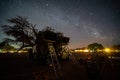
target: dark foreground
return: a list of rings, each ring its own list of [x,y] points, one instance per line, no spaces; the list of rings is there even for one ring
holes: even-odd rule
[[[30,61],[27,54],[0,54],[0,80],[56,80],[56,78],[52,67],[46,66],[42,66],[38,64],[38,63],[34,61]],[[112,62],[105,62],[104,67],[102,66],[99,70],[95,69],[94,64],[93,62],[91,66],[91,63],[83,63],[75,64],[71,62],[66,62],[62,63],[61,68],[62,68],[63,76],[62,80],[120,80],[119,73],[120,75],[120,60],[116,59],[118,60],[109,60]]]

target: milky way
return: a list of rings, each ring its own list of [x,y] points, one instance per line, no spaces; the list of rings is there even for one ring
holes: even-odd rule
[[[47,26],[51,26],[57,31],[63,32],[65,35],[66,36],[70,37],[70,42],[69,46],[72,48],[82,47],[86,46],[91,43],[96,42],[103,44],[105,46],[111,46],[115,44],[120,44],[120,34],[119,36],[120,28],[120,4],[119,0],[1,0],[0,3],[0,26],[5,24],[9,24],[6,21],[6,20],[19,15],[20,16],[26,17],[31,23],[36,24],[38,29],[42,29]],[[0,33],[0,40],[2,41],[3,38],[6,37],[1,31]]]

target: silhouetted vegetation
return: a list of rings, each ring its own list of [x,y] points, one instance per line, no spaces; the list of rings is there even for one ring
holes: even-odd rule
[[[112,48],[115,49],[120,50],[120,44],[116,45],[113,45]]]
[[[93,43],[88,45],[88,49],[92,51],[93,52],[97,52],[98,49],[104,49],[103,45],[98,43]]]
[[[5,44],[5,45],[1,47],[1,50],[5,51],[9,52],[8,51],[12,50],[16,50],[17,49],[9,44]]]
[[[11,38],[6,38],[5,41],[9,43],[10,42],[14,43],[18,43],[20,45],[20,49],[24,48],[25,47],[31,47],[33,50],[33,47],[35,47],[34,50],[36,54],[36,60],[38,60],[42,63],[45,63],[48,55],[49,54],[48,43],[53,43],[53,45],[55,49],[55,51],[57,54],[58,56],[58,52],[59,54],[61,50],[61,46],[64,44],[68,44],[69,40],[69,38],[64,36],[63,33],[59,32],[55,32],[54,29],[50,28],[52,27],[47,27],[45,28],[41,31],[36,28],[36,25],[34,25],[27,20],[28,19],[20,16],[15,17],[13,18],[8,20],[9,23],[12,23],[12,25],[3,25],[2,28],[4,32],[5,33],[9,36],[13,37]]]
[[[0,43],[0,48],[2,48],[6,43],[6,41],[4,41]]]

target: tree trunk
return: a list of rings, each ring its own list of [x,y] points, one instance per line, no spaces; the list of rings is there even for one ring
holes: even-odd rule
[[[46,64],[47,56],[49,54],[48,50],[48,46],[46,41],[45,41],[43,36],[41,32],[40,31],[36,38],[36,57],[37,61],[41,64]]]

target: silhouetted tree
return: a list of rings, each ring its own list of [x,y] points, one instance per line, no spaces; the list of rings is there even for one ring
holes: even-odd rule
[[[8,42],[18,43],[21,44],[20,50],[21,49],[25,47],[30,47],[34,48],[32,47],[37,46],[35,47],[36,49],[36,56],[39,61],[44,62],[45,62],[46,57],[49,51],[48,50],[48,41],[52,41],[54,42],[53,46],[54,45],[56,53],[58,54],[60,51],[61,44],[63,43],[67,44],[69,42],[69,38],[68,37],[64,37],[62,33],[58,32],[55,32],[54,29],[50,28],[52,27],[47,27],[41,31],[35,28],[36,25],[34,25],[30,23],[29,22],[27,19],[20,16],[18,16],[14,18],[8,20],[8,22],[12,23],[12,25],[3,25],[2,27],[4,32],[8,35],[14,38],[6,38],[5,41]]]
[[[0,43],[0,48],[2,48],[6,43],[6,41],[4,41]]]
[[[11,45],[7,43],[1,47],[1,50],[4,50],[8,52],[11,50],[16,50],[15,47],[11,46]]]
[[[9,23],[12,23],[12,25],[3,25],[2,27],[4,32],[9,36],[14,37],[12,38],[6,38],[6,41],[11,42],[17,43],[21,43],[21,48],[27,47],[28,46],[32,47],[35,43],[36,36],[37,32],[37,29],[35,29],[35,25],[32,24],[27,21],[27,19],[20,16],[18,16],[14,18],[8,20]]]
[[[93,43],[88,45],[88,49],[92,51],[93,52],[97,52],[98,49],[104,49],[103,45],[98,43]]]
[[[120,44],[116,45],[113,45],[112,48],[115,49],[116,49],[120,50]]]
[[[69,38],[64,36],[63,33],[58,32],[54,32],[54,29],[50,28],[51,27],[47,27],[43,30],[44,36],[44,38],[47,40],[53,41],[53,45],[55,49],[57,55],[59,55],[58,58],[61,59],[62,53],[61,54],[62,47],[63,45],[67,45],[69,42]]]

